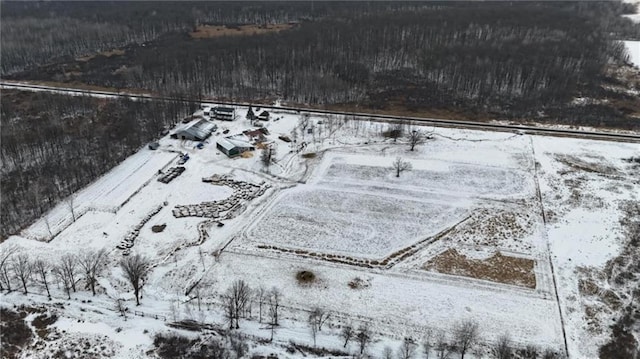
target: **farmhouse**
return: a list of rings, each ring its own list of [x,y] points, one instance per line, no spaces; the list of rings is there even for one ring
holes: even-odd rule
[[[171,137],[179,139],[184,139],[196,141],[202,141],[209,137],[217,128],[216,125],[204,119],[198,121],[190,124],[176,131]]]
[[[218,120],[231,121],[235,120],[235,109],[231,107],[218,107],[213,110],[213,116]]]
[[[227,138],[222,138],[217,141],[217,148],[226,155],[231,158],[235,157],[247,151],[251,151],[255,150],[255,147],[249,143],[241,140],[225,137]]]
[[[258,116],[258,120],[265,121],[269,121],[270,116],[269,112],[265,111],[262,111]]]

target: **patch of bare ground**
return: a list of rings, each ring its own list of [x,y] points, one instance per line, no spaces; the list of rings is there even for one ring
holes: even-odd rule
[[[536,280],[534,272],[534,266],[535,262],[531,259],[506,256],[498,252],[486,259],[472,259],[460,253],[455,249],[449,249],[429,260],[423,265],[423,269],[437,272],[486,280],[501,283],[525,287],[534,289],[536,286]]]
[[[620,175],[618,169],[598,160],[605,160],[602,158],[592,158],[592,161],[576,156],[557,154],[555,159],[569,168],[569,170],[561,171],[560,174],[563,175],[572,171],[593,173],[610,176],[615,176]]]
[[[112,57],[113,56],[120,56],[125,54],[125,51],[121,49],[113,49],[106,51],[100,52],[96,54],[87,55],[79,57],[76,58],[77,61],[86,62],[98,56]]]
[[[243,36],[260,35],[274,32],[276,33],[281,31],[288,30],[296,26],[295,24],[290,24],[269,24],[263,25],[253,24],[236,26],[214,25],[201,25],[196,27],[195,31],[188,33],[193,38],[199,39],[208,38],[212,38],[226,36]]]

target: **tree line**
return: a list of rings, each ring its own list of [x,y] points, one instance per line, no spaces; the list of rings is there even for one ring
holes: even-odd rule
[[[615,37],[615,31],[626,7],[618,3],[499,3],[420,3],[409,10],[402,6],[354,4],[342,10],[342,16],[321,16],[288,31],[251,36],[192,39],[184,32],[165,33],[144,46],[130,46],[119,56],[99,56],[88,61],[71,61],[13,74],[16,79],[71,81],[118,88],[141,88],[167,94],[180,94],[195,98],[210,96],[227,99],[246,100],[277,98],[294,103],[323,105],[350,104],[381,109],[397,106],[410,110],[443,109],[463,111],[470,116],[490,113],[493,117],[545,118],[570,124],[592,124],[596,121],[613,123],[620,127],[633,128],[638,125],[619,111],[612,111],[605,105],[593,105],[584,110],[568,105],[575,96],[599,98],[613,96],[635,101],[627,96],[601,90],[603,83],[610,81],[605,70],[610,64],[623,64],[627,59],[626,49]],[[355,15],[353,9],[373,9]],[[283,15],[271,19],[277,21],[289,18]],[[299,18],[309,9],[300,8]],[[584,113],[598,113],[585,118]],[[244,21],[251,19],[237,14]]]
[[[3,90],[0,110],[2,118],[1,127],[0,160],[2,164],[1,193],[2,197],[0,239],[16,233],[52,208],[63,199],[85,186],[121,162],[149,141],[160,136],[164,129],[176,123],[179,118],[193,111],[193,105],[175,101],[134,101],[124,98],[109,100],[77,96]]]
[[[1,73],[5,75],[34,66],[67,60],[74,57],[110,50],[132,44],[142,44],[153,40],[164,34],[187,31],[200,24],[225,24],[229,25],[283,23],[326,17],[354,16],[358,14],[388,9],[421,7],[426,5],[397,2],[356,4],[329,2],[268,2],[232,1],[211,3],[197,2],[156,2],[119,1],[35,2],[3,1],[0,6],[2,20],[0,24],[3,35],[0,40],[2,56]]]
[[[84,290],[90,290],[95,297],[98,292],[98,280],[103,277],[112,259],[107,249],[89,250],[77,255],[68,253],[53,260],[42,257],[35,258],[15,246],[4,246],[0,251],[0,291],[21,290],[26,296],[34,286],[44,288],[48,297],[52,298],[52,289],[61,287],[68,299],[84,285]],[[406,337],[395,351],[388,345],[378,356],[391,359],[410,359],[419,357],[419,347],[427,359],[431,357],[442,359],[452,358],[456,354],[462,359],[469,354],[482,357],[487,352],[493,359],[511,359],[515,353],[526,359],[561,359],[563,355],[551,349],[544,350],[531,345],[518,350],[508,334],[501,335],[489,348],[481,348],[482,334],[478,323],[469,319],[454,323],[449,332],[429,329],[418,338]],[[242,279],[237,279],[219,295],[219,304],[224,314],[224,320],[228,326],[227,334],[240,329],[240,319],[247,320],[257,319],[259,323],[263,323],[270,332],[270,341],[274,341],[274,334],[281,325],[281,313],[283,309],[283,293],[276,287],[269,289],[264,287],[252,288]],[[152,261],[140,254],[123,257],[117,261],[125,280],[133,292],[136,305],[140,305],[143,289],[153,269]],[[337,326],[337,334],[343,341],[343,350],[351,343],[355,344],[356,355],[361,357],[371,354],[369,348],[376,338],[367,321],[356,325],[348,321]],[[154,342],[162,357],[169,355],[184,357],[192,357],[194,341],[184,341],[181,337],[160,335]],[[328,322],[335,314],[319,306],[308,309],[306,322],[313,344],[308,350],[317,352],[316,340],[323,327],[337,325]],[[186,289],[187,303],[197,301],[198,310],[202,310],[200,300],[211,295],[213,287],[212,278],[200,278]],[[116,297],[113,309],[126,319],[129,311],[122,299]],[[216,342],[212,349],[222,350],[226,347],[223,343]],[[240,335],[232,335],[228,339],[245,343]],[[174,322],[179,323],[176,309],[172,306]]]

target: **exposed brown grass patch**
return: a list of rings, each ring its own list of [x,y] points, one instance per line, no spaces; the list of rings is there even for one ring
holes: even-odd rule
[[[78,61],[86,62],[94,58],[99,55],[106,56],[104,57],[120,56],[125,54],[125,51],[121,49],[114,49],[106,51],[100,52],[96,54],[82,56],[75,59]]]
[[[303,270],[296,273],[296,279],[300,285],[307,285],[312,283],[315,281],[316,277],[314,273],[310,271]]]
[[[267,33],[276,32],[276,33],[284,30],[288,30],[294,27],[294,24],[270,24],[264,25],[250,24],[248,25],[243,25],[235,27],[228,27],[224,25],[203,25],[196,27],[195,31],[188,33],[193,38],[201,39],[204,38],[212,38],[226,36],[244,36],[259,35]]]
[[[444,252],[434,257],[423,265],[423,269],[444,273],[486,280],[501,283],[526,287],[531,288],[535,288],[536,282],[534,271],[533,272],[535,262],[531,259],[512,257],[503,255],[499,252],[486,259],[480,260],[467,258],[465,255],[458,253],[456,249],[449,249]]]

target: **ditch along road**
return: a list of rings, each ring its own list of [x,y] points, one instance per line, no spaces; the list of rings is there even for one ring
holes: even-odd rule
[[[50,86],[27,83],[1,81],[0,89],[12,89],[28,91],[36,91],[81,96],[88,96],[106,98],[127,98],[137,100],[176,101],[194,103],[208,103],[233,106],[242,106],[257,105],[262,109],[267,109],[300,113],[347,116],[360,120],[369,120],[389,122],[400,121],[408,121],[438,127],[442,127],[509,132],[521,134],[581,138],[587,139],[629,142],[640,142],[640,133],[631,133],[600,131],[589,131],[530,126],[530,125],[517,125],[479,122],[404,116],[389,115],[369,113],[327,110],[299,107],[266,105],[262,104],[241,102],[224,102],[206,99],[195,99],[145,94],[84,89]]]

